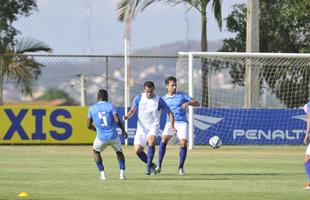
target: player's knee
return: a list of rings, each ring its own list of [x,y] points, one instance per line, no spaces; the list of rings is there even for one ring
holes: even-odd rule
[[[180,139],[180,147],[187,147],[187,140],[182,139],[181,141]]]
[[[117,151],[119,152],[116,152],[118,159],[125,159],[124,155],[122,151]]]
[[[162,136],[162,141],[161,139],[162,143],[163,143],[167,144],[169,141],[171,137],[166,135],[164,136]]]
[[[134,146],[134,150],[136,154],[140,154],[143,150],[144,149],[139,146]]]

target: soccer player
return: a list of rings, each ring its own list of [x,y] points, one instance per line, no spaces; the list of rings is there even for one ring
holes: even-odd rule
[[[109,144],[113,148],[116,153],[119,164],[120,172],[120,179],[122,180],[126,179],[125,172],[125,158],[121,148],[121,143],[116,130],[116,123],[122,131],[122,134],[126,139],[128,136],[118,115],[114,104],[108,101],[108,94],[106,90],[101,89],[98,91],[97,98],[98,102],[90,107],[88,113],[88,121],[87,123],[88,129],[93,130],[97,132],[97,134],[93,144],[93,152],[95,161],[98,169],[100,173],[100,178],[105,181],[106,175],[103,164],[102,159],[100,152],[102,152]],[[93,122],[95,125],[94,127]]]
[[[170,120],[170,127],[172,131],[176,131],[174,127],[174,118],[172,113],[167,105],[163,99],[159,96],[154,93],[155,87],[153,81],[148,81],[144,83],[144,93],[141,94],[135,97],[133,101],[132,106],[128,114],[123,117],[124,120],[126,120],[133,116],[136,110],[138,110],[138,117],[136,134],[134,140],[134,149],[137,155],[146,165],[146,169],[145,174],[150,175],[155,175],[155,171],[156,165],[152,163],[155,151],[156,137],[159,131],[160,127],[160,121],[161,109],[165,111],[168,115]],[[148,145],[148,150],[147,154],[143,151],[147,143]]]
[[[308,146],[305,153],[304,160],[304,166],[306,173],[308,177],[308,181],[305,185],[305,189],[306,189],[310,190],[310,146],[309,142],[310,138],[309,139],[310,131],[310,101],[304,106],[304,110],[307,116],[307,123],[306,130],[306,134],[304,138],[304,144],[308,145]]]
[[[163,98],[166,102],[170,108],[170,109],[174,115],[175,127],[178,131],[177,130],[177,135],[179,140],[180,148],[179,156],[180,156],[179,160],[179,164],[178,171],[180,175],[184,175],[184,165],[187,153],[188,129],[188,123],[186,115],[186,109],[190,106],[198,107],[200,105],[198,101],[193,98],[189,96],[183,92],[176,91],[177,85],[177,79],[171,76],[165,79],[165,83],[167,90],[167,94]],[[169,119],[167,117],[167,122],[163,132],[162,139],[159,147],[158,154],[158,164],[156,170],[156,172],[160,173],[164,156],[166,151],[166,146],[170,139],[174,133],[170,129],[168,125]]]

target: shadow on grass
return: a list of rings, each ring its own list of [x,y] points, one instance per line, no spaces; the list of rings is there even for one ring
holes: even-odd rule
[[[183,176],[178,175],[177,173],[171,174],[162,173],[154,176],[145,175],[145,177],[141,177],[137,178],[131,177],[130,180],[152,180],[150,179],[159,180],[240,180],[259,179],[259,177],[265,178],[266,177],[270,177],[267,179],[272,179],[272,177],[276,177],[278,178],[282,176],[284,178],[290,176],[302,175],[305,173],[203,173],[187,174]]]

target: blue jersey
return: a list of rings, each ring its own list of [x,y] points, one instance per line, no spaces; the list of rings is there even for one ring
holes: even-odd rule
[[[117,114],[116,109],[114,104],[110,102],[104,101],[102,101],[95,104],[89,108],[88,114],[88,118],[92,118],[96,128],[97,134],[97,138],[103,141],[111,140],[115,139],[118,135],[117,131],[116,130],[116,123],[114,120],[113,114]]]
[[[310,112],[310,101],[304,106],[304,110],[306,114],[309,112]]]
[[[182,109],[182,107],[181,107],[183,103],[188,102],[193,98],[189,96],[183,92],[177,92],[173,95],[170,95],[166,94],[163,98],[166,102],[170,109],[174,115],[174,120],[176,121],[180,121],[187,122],[186,110]],[[168,116],[166,121],[169,122],[170,120]]]

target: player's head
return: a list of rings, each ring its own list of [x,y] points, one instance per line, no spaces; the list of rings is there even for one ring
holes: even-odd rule
[[[148,98],[152,98],[154,96],[154,92],[155,86],[153,82],[151,81],[146,81],[144,84],[144,91],[147,97]]]
[[[176,92],[177,82],[176,84],[177,80],[175,77],[171,76],[167,77],[165,80],[165,84],[169,95],[170,94],[175,94]]]
[[[98,92],[97,96],[97,100],[100,101],[107,101],[108,99],[108,94],[106,90],[102,89],[101,88]]]

